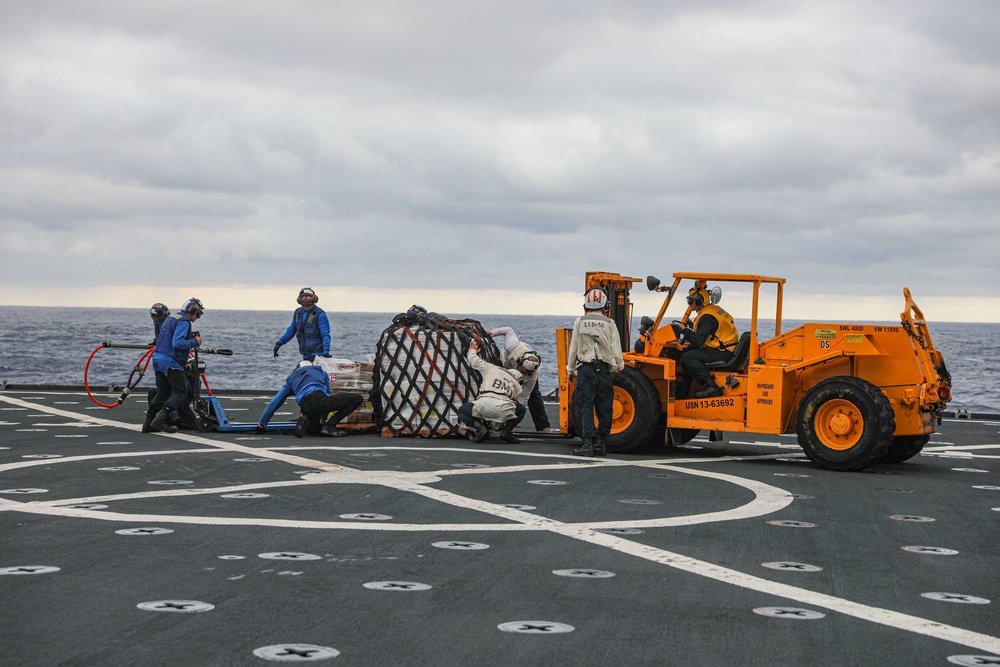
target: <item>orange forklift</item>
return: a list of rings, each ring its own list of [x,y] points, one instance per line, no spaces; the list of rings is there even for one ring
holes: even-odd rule
[[[586,289],[601,288],[609,297],[606,314],[617,323],[626,368],[614,377],[614,418],[607,444],[608,452],[619,453],[651,445],[676,446],[690,441],[700,430],[708,431],[710,441],[722,440],[725,433],[797,434],[799,444],[810,459],[826,469],[845,471],[859,470],[878,462],[899,463],[918,454],[941,421],[941,412],[951,397],[951,379],[941,353],[934,348],[928,325],[906,287],[903,291],[905,302],[899,325],[810,323],[782,332],[783,278],[741,274],[674,272],[672,285],[663,285],[652,275],[644,280],[648,290],[666,295],[656,318],[642,317],[636,344],[631,346],[632,285],[643,280],[606,272],[587,272]],[[710,294],[713,305],[722,299],[721,283],[752,291],[750,330],[741,334],[730,359],[706,364],[723,394],[706,398],[693,398],[697,385],[685,376],[680,360],[688,346],[676,331],[689,324],[693,310],[689,304],[678,319],[670,321],[666,314],[685,280]],[[557,329],[561,431],[572,435],[581,433],[581,417],[573,402],[574,384],[565,370],[572,330]],[[774,336],[762,341],[758,335],[761,289],[775,293]],[[690,388],[690,395],[677,395],[678,387]]]

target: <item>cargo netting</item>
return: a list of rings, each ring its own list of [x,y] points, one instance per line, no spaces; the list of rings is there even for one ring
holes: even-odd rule
[[[395,317],[391,326],[382,332],[377,348],[375,362],[374,381],[383,436],[440,437],[464,437],[464,429],[458,419],[458,409],[462,404],[474,400],[481,381],[481,375],[471,367],[466,357],[471,340],[477,341],[482,359],[495,364],[501,363],[499,350],[481,323],[471,319],[456,320],[403,313]]]

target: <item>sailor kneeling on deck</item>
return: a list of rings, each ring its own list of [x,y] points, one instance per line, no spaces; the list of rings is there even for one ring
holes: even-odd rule
[[[482,375],[482,382],[474,402],[464,404],[458,409],[459,421],[475,429],[473,438],[475,442],[484,442],[489,436],[489,429],[485,422],[495,422],[500,425],[500,439],[511,444],[516,444],[520,441],[513,433],[513,428],[520,423],[526,412],[526,406],[516,401],[522,390],[521,383],[521,373],[515,369],[506,369],[486,361],[479,357],[479,345],[473,339],[467,357],[471,366]]]
[[[336,428],[337,423],[360,406],[365,398],[359,393],[341,393],[330,395],[330,377],[325,369],[308,360],[303,360],[287,378],[285,383],[265,408],[256,428],[256,433],[263,433],[269,420],[289,396],[293,395],[300,408],[301,413],[296,422],[293,433],[297,437],[302,437],[307,433],[311,435],[344,436],[350,434],[345,430]],[[324,424],[323,419],[330,412],[334,413]]]

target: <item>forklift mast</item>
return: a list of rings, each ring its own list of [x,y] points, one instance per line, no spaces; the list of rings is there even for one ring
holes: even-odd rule
[[[596,287],[604,290],[608,297],[608,315],[615,322],[622,348],[622,352],[628,352],[631,348],[630,336],[631,332],[632,306],[630,299],[630,291],[633,283],[642,281],[643,279],[623,276],[617,273],[607,272],[587,272],[586,277],[586,288],[585,292]]]

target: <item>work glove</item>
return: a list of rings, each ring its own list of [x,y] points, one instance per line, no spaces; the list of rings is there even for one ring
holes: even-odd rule
[[[257,424],[254,430],[255,434],[258,435],[262,435],[266,433],[266,429],[263,425]]]
[[[279,355],[278,352],[282,344],[280,342],[276,342],[273,349],[273,354],[274,358],[278,358]]]

